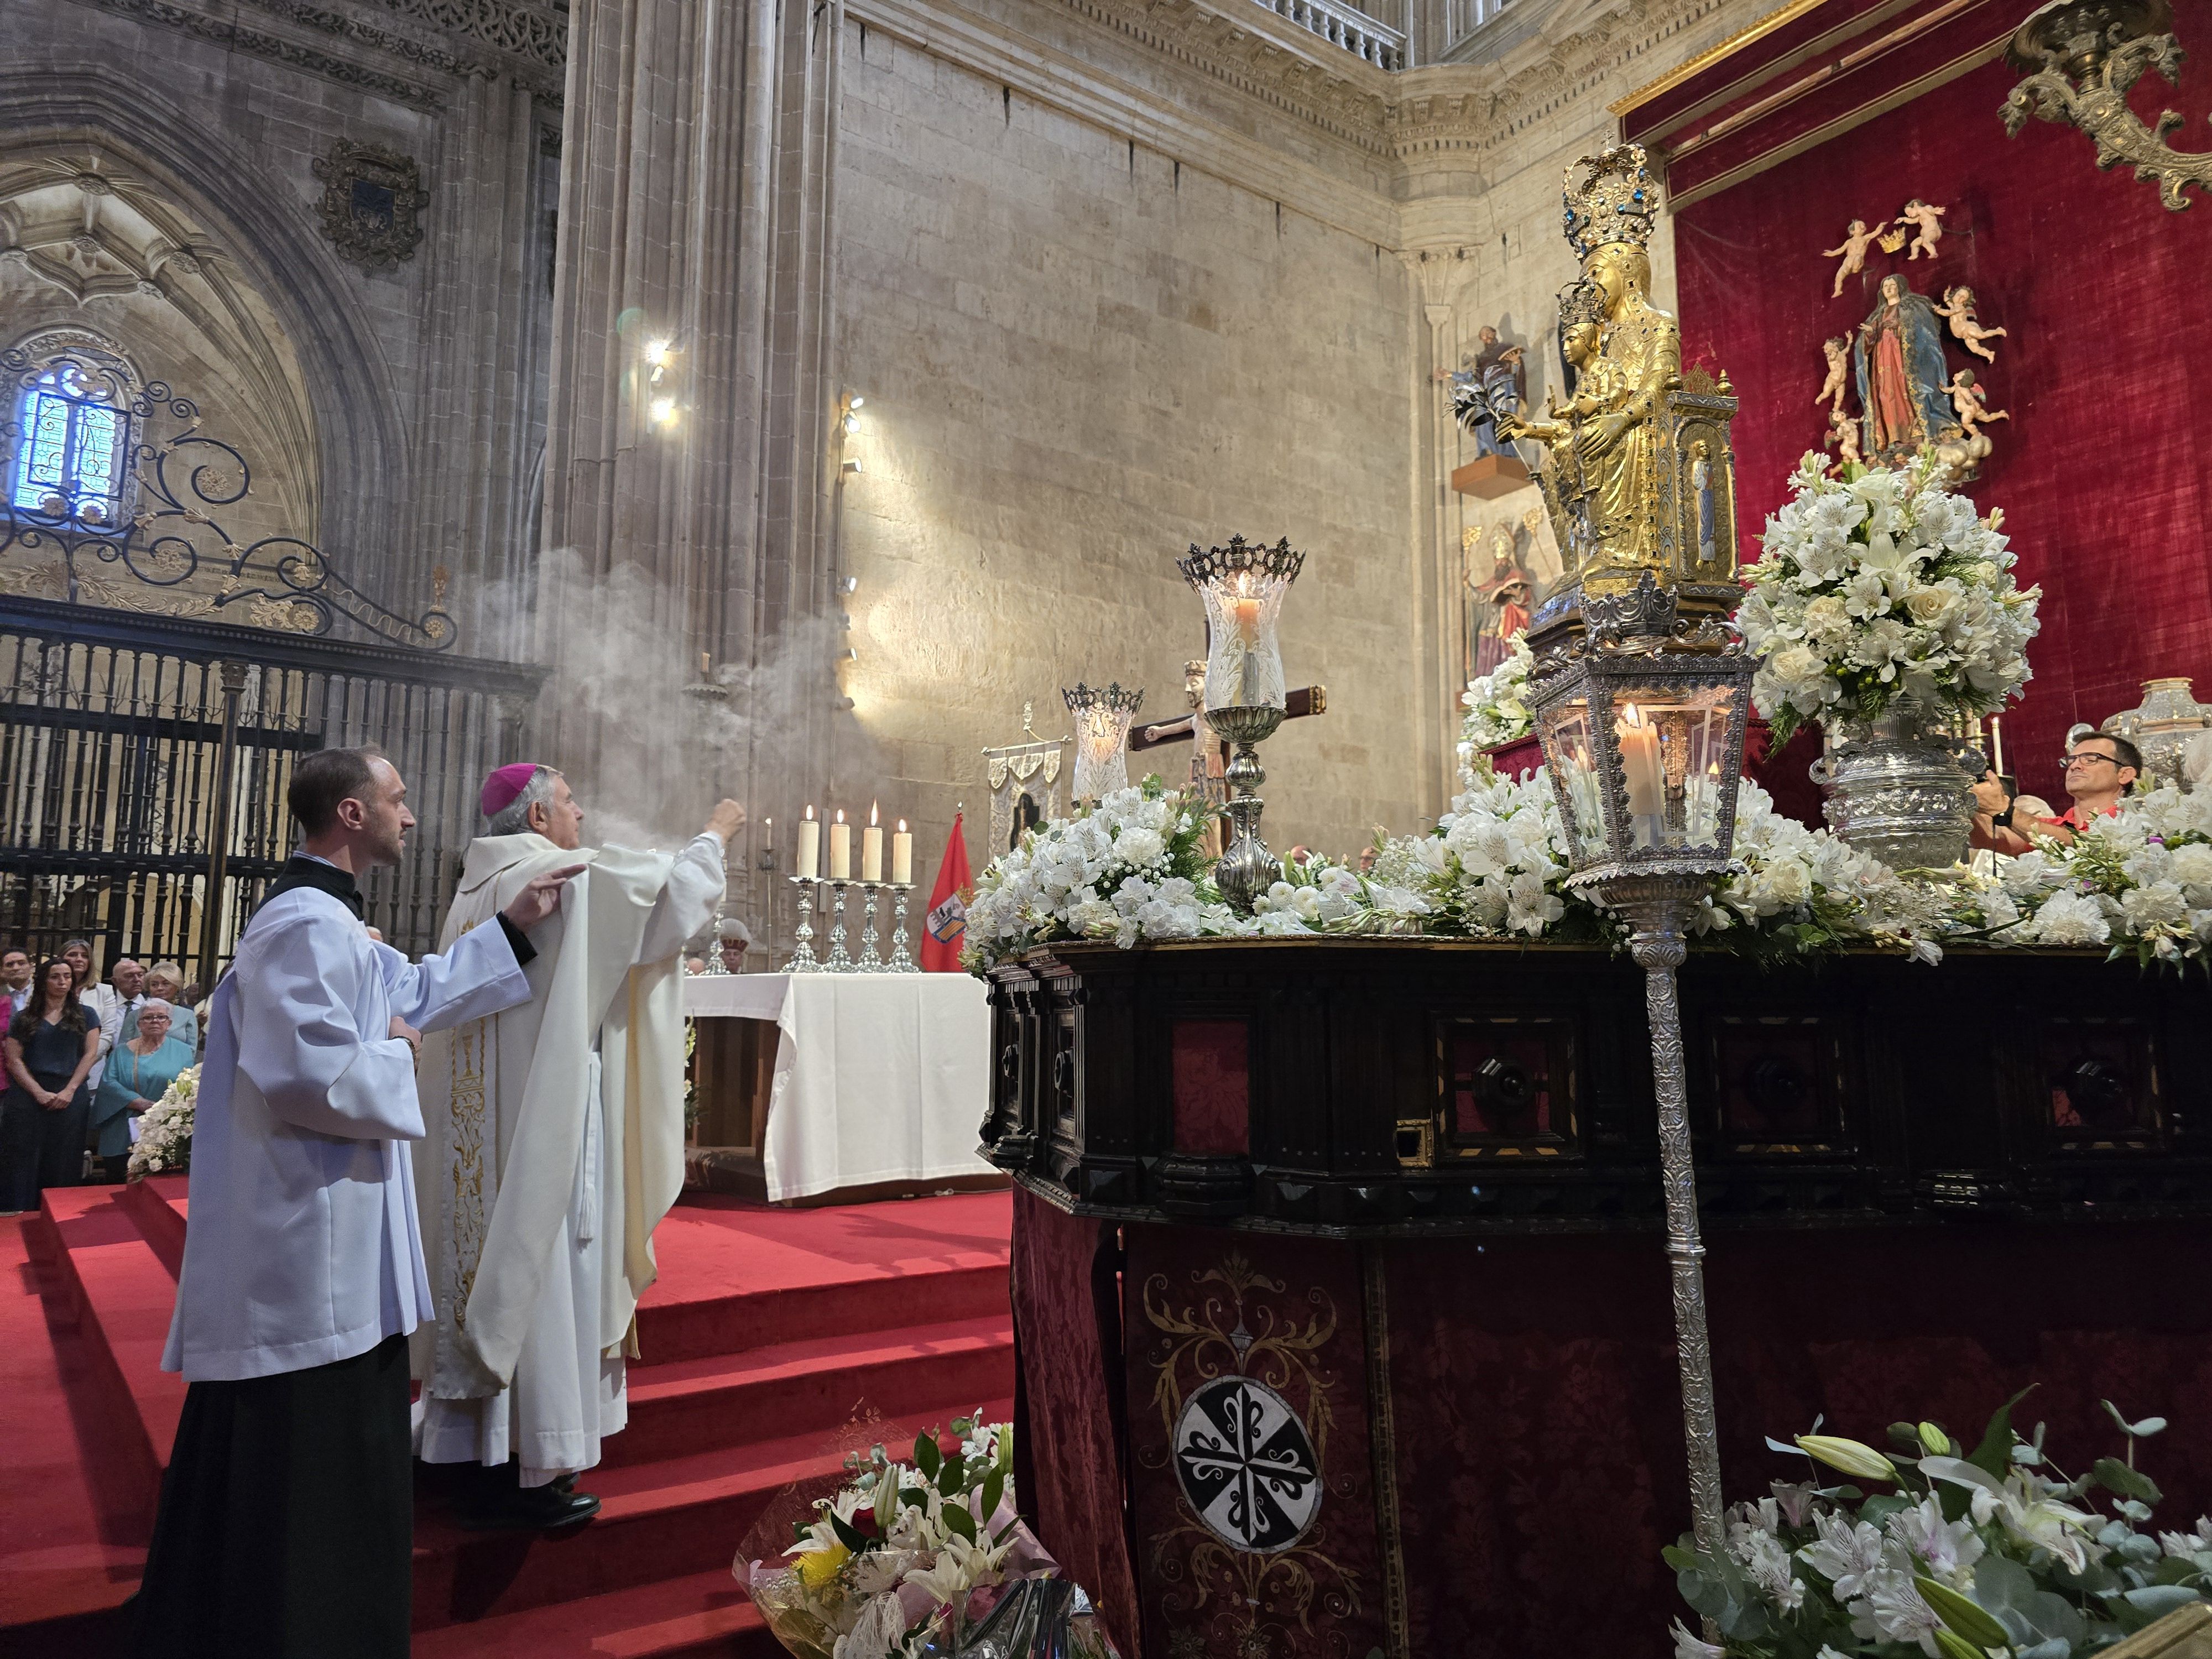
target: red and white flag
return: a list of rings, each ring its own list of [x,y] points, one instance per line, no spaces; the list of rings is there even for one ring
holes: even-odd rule
[[[959,956],[964,938],[967,901],[974,890],[963,829],[963,815],[957,814],[926,913],[920,946],[920,963],[924,971],[961,972]]]

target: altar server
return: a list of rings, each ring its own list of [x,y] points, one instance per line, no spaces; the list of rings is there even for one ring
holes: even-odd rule
[[[416,965],[368,934],[356,877],[398,861],[413,818],[395,769],[373,750],[321,750],[300,762],[287,799],[305,839],[239,940],[232,968],[207,1005],[207,1050],[195,1111],[189,1228],[163,1366],[189,1381],[137,1608],[135,1653],[148,1656],[223,1656],[225,1659],[404,1659],[409,1650],[412,1508],[406,1339],[431,1302],[415,1218],[412,1164],[399,1143],[423,1134],[413,1073],[422,1032],[508,1008],[529,996],[527,930],[552,913],[577,865],[562,862],[519,886],[499,921]]]
[[[611,846],[578,853],[584,816],[560,772],[520,762],[493,772],[479,799],[488,832],[471,846],[443,938],[459,941],[543,871],[580,855],[587,865],[538,939],[530,1003],[469,1024],[426,1046],[419,1081],[427,1136],[415,1150],[436,1316],[414,1339],[415,1376],[422,1382],[417,1454],[428,1464],[465,1464],[453,1492],[461,1523],[484,1528],[556,1528],[589,1518],[599,1500],[574,1489],[574,1475],[599,1462],[601,1439],[627,1424],[625,1357],[634,1357],[636,1300],[656,1276],[651,1234],[682,1189],[684,1125],[681,946],[708,923],[725,884],[725,845],[744,819],[737,802],[722,800],[701,834],[674,855]]]

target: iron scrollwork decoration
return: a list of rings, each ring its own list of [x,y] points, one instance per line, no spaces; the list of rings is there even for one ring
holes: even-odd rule
[[[423,234],[418,214],[430,202],[430,192],[422,185],[419,167],[412,158],[390,147],[340,140],[328,155],[313,163],[313,174],[325,187],[318,206],[325,234],[344,256],[368,271],[380,270],[412,258]]]
[[[2077,127],[2094,140],[2100,170],[2130,164],[2138,180],[2157,180],[2164,207],[2178,212],[2192,205],[2184,192],[2190,186],[2212,188],[2212,152],[2176,153],[2163,140],[2184,118],[2172,110],[2162,111],[2154,127],[2143,123],[2129,106],[2128,94],[2147,70],[2155,68],[2169,84],[2176,84],[2184,53],[2172,32],[2171,0],[2051,0],[2030,15],[2013,36],[2006,52],[2007,64],[2027,76],[2011,91],[2000,113],[2009,137],[2017,137],[2029,116]]]
[[[447,651],[458,637],[453,617],[443,609],[445,577],[436,573],[432,606],[417,617],[404,617],[362,592],[312,543],[295,536],[275,534],[240,544],[214,514],[245,501],[251,487],[251,468],[237,447],[199,431],[204,415],[195,403],[160,381],[138,382],[125,360],[86,343],[35,355],[18,346],[0,350],[0,384],[8,402],[0,431],[0,553],[52,546],[60,555],[68,602],[86,603],[87,559],[118,568],[143,586],[179,589],[206,568],[221,574],[220,585],[204,600],[211,613],[240,605],[233,618],[253,626],[317,636],[328,635],[340,616],[383,641],[425,651]],[[64,470],[28,504],[19,502],[19,457],[33,435],[25,431],[21,412],[41,387],[112,412],[118,459],[108,481]]]

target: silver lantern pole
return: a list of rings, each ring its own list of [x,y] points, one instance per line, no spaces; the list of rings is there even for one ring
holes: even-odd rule
[[[1686,958],[1686,931],[1701,901],[1732,868],[1735,814],[1752,678],[1757,666],[1731,625],[1713,617],[1692,623],[1679,618],[1675,592],[1644,571],[1634,589],[1583,596],[1581,632],[1557,630],[1539,646],[1531,688],[1535,722],[1565,830],[1573,870],[1569,884],[1628,920],[1632,958],[1644,969],[1695,1539],[1700,1550],[1718,1558],[1726,1542],[1708,1320],[1676,972]]]

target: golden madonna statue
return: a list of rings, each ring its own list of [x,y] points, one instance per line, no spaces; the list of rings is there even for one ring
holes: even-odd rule
[[[1728,614],[1736,601],[1733,460],[1728,428],[1737,404],[1727,386],[1694,370],[1685,383],[1678,323],[1649,301],[1649,244],[1657,199],[1640,145],[1621,145],[1572,164],[1563,180],[1565,234],[1582,263],[1582,276],[1560,295],[1560,349],[1577,377],[1566,403],[1550,398],[1545,420],[1509,420],[1500,430],[1543,443],[1550,454],[1538,477],[1563,556],[1563,579],[1536,613],[1531,632],[1539,636],[1578,617],[1583,596],[1632,590],[1646,570],[1677,590],[1684,614]]]

